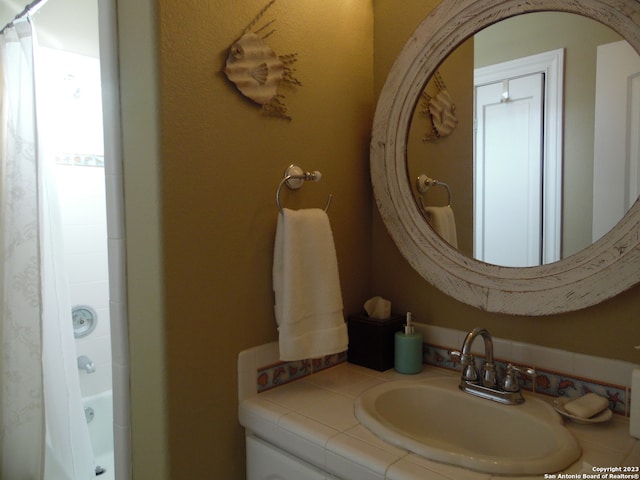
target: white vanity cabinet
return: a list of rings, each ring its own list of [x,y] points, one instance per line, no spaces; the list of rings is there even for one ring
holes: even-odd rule
[[[247,480],[339,480],[296,457],[257,437],[249,434],[246,437]]]

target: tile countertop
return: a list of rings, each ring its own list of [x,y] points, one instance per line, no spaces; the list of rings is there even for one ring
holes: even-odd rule
[[[493,477],[489,474],[477,472],[429,460],[382,441],[358,422],[353,413],[353,400],[366,389],[387,381],[402,379],[418,380],[442,376],[458,376],[446,370],[426,366],[422,373],[415,375],[403,375],[391,370],[379,372],[345,362],[301,379],[245,399],[239,406],[240,423],[249,431],[305,461],[344,480],[447,480],[487,480]],[[568,421],[564,424],[577,438],[583,450],[581,458],[562,473],[573,474],[564,478],[599,478],[585,475],[594,473],[592,467],[640,466],[640,441],[630,436],[628,419],[615,414],[610,422],[594,425],[583,425]],[[514,477],[522,480],[548,478],[543,475],[528,477]],[[553,398],[540,396],[551,404]],[[495,479],[506,479],[511,477],[499,476]],[[533,394],[525,392],[525,397]]]

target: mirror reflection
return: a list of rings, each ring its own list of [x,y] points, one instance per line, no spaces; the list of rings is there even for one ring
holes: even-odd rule
[[[595,21],[572,13],[540,12],[513,17],[486,28],[456,48],[439,67],[416,106],[407,144],[407,168],[420,211],[439,234],[463,253],[478,260],[505,266],[531,266],[554,262],[580,251],[606,233],[622,218],[638,196],[640,188],[638,135],[640,127],[640,57],[615,31]]]

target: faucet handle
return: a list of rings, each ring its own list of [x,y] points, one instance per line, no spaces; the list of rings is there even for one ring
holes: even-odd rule
[[[448,353],[452,361],[453,362],[460,361],[462,355],[460,351],[454,350],[449,350]]]
[[[459,362],[463,366],[474,365],[474,356],[470,353],[465,353],[455,350],[449,350],[449,355],[453,363]]]
[[[527,367],[518,367],[513,365],[509,362],[505,376],[502,382],[502,386],[503,390],[510,392],[516,392],[520,390],[520,386],[517,378],[516,373],[529,376],[533,379],[536,375],[535,369]]]
[[[464,367],[474,364],[474,358],[472,354],[468,354],[455,350],[449,350],[449,354],[450,358],[453,363],[460,363]]]

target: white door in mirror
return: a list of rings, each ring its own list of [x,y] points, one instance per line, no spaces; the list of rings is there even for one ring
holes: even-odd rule
[[[485,262],[504,266],[521,267],[540,265],[542,261],[542,246],[543,224],[542,212],[543,120],[544,76],[540,73],[476,87],[475,91],[476,113],[476,145],[474,163],[475,192],[474,205],[474,257]]]

